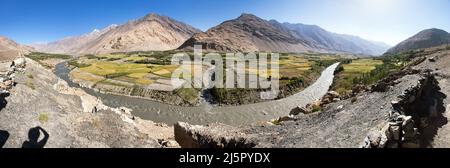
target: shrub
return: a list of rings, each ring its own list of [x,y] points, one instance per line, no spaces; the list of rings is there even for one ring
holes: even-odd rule
[[[317,112],[322,111],[322,107],[319,105],[313,105],[312,108],[312,112]]]
[[[113,61],[120,60],[122,58],[108,58],[107,61]]]
[[[351,102],[351,103],[355,103],[357,100],[357,98],[356,97],[352,97]]]
[[[33,53],[31,53],[25,56],[27,57],[38,62],[43,61],[41,60],[52,59],[69,59],[73,57],[69,55],[57,54],[51,54],[35,52]]]
[[[80,63],[76,60],[72,60],[68,62],[68,66],[69,65],[80,68],[92,66],[90,64]]]
[[[274,125],[281,125],[281,121],[277,119],[273,120],[270,122]]]
[[[33,90],[35,90],[36,89],[34,83],[32,81],[28,81],[24,84]]]
[[[343,68],[342,64],[338,66],[334,73],[335,75],[339,73],[344,71],[344,66]]]
[[[48,114],[44,113],[40,113],[42,114],[39,114],[39,122],[43,123],[41,124],[48,122]]]
[[[86,58],[91,59],[97,59],[99,58],[94,55],[90,54],[87,55],[85,55]]]
[[[114,73],[106,75],[105,76],[105,77],[110,79],[119,77],[128,75],[129,73],[124,72],[120,72],[118,73]]]

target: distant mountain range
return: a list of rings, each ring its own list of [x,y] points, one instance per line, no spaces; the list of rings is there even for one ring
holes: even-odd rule
[[[433,29],[428,29],[424,30],[409,38],[390,49],[385,53],[388,54],[395,54],[411,50],[433,47],[434,47],[446,44],[450,44],[450,35],[449,33],[445,31],[440,29],[432,28]]]
[[[230,21],[226,21],[219,25],[210,29],[206,32],[196,34],[184,43],[180,48],[190,48],[195,44],[201,44],[206,48],[211,50],[226,51],[240,51],[244,52],[253,51],[295,52],[305,52],[309,51],[324,52],[339,52],[359,54],[370,55],[380,55],[386,51],[390,46],[380,42],[372,42],[355,36],[338,34],[329,32],[317,26],[313,25],[282,23],[272,20],[268,21],[251,14],[243,14],[238,18]]]
[[[140,19],[135,20],[119,26],[113,25],[101,30],[96,30],[87,34],[75,37],[70,37],[50,43],[31,45],[37,50],[42,52],[72,54],[76,55],[89,54],[99,54],[119,52],[157,50],[190,49],[196,44],[202,44],[207,50],[211,50],[223,52],[230,51],[248,52],[253,51],[292,52],[304,52],[349,53],[365,55],[380,55],[386,51],[390,46],[381,42],[374,42],[355,36],[332,33],[318,26],[314,25],[283,23],[273,20],[268,21],[251,14],[243,14],[236,19],[226,21],[219,25],[203,32],[187,24],[175,20],[168,17],[155,14],[150,14]]]
[[[29,53],[29,52],[34,50],[32,47],[21,45],[17,43],[12,40],[2,36],[0,36],[0,61],[10,61],[22,55]]]
[[[31,45],[40,51],[54,53],[62,53],[79,55],[84,54],[101,54],[117,52],[142,51],[151,50],[170,50],[175,49],[183,43],[183,42],[194,34],[200,32],[200,30],[181,22],[176,21],[168,17],[162,16],[155,14],[150,14],[140,19],[131,21],[125,24],[119,26],[115,25],[110,26],[102,30],[97,30],[88,34],[77,37],[72,37],[46,44]]]
[[[90,33],[79,36],[72,37],[68,37],[61,40],[49,43],[39,44],[32,44],[31,46],[41,52],[54,53],[64,54],[71,53],[71,54],[76,53],[82,48],[90,42],[95,40],[108,31],[112,29],[117,27],[117,25],[112,25],[108,27],[101,30],[96,29]]]

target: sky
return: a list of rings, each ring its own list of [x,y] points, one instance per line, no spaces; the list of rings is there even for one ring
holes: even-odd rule
[[[450,0],[0,0],[0,35],[8,37],[22,44],[49,42],[64,38],[64,37],[80,35],[115,24],[123,24],[130,20],[141,18],[150,12],[164,15],[191,25],[204,31],[226,20],[234,19],[242,13],[251,13],[265,19],[273,19],[283,22],[311,24],[317,25],[329,31],[338,33],[356,35],[366,39],[383,42],[394,45],[424,29],[431,28],[439,28],[450,32]]]

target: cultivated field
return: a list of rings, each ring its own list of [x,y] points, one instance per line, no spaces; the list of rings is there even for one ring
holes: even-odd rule
[[[176,86],[172,86],[171,78],[174,73],[181,66],[177,65],[171,65],[171,56],[176,52],[172,51],[166,52],[141,52],[123,53],[99,55],[88,55],[77,58],[68,63],[75,69],[71,71],[71,76],[76,81],[82,81],[92,86],[102,87],[109,86],[127,88],[133,92],[138,88],[167,91],[179,96],[188,101],[193,102],[199,98],[200,89],[184,89],[179,87],[190,83],[182,83]],[[319,77],[322,70],[333,63],[339,61],[340,55],[314,54],[282,54],[279,61],[273,61],[268,58],[268,70],[264,71],[257,68],[251,68],[247,66],[242,69],[228,67],[224,66],[224,76],[226,70],[232,70],[234,73],[245,72],[246,77],[251,74],[263,79],[280,79],[280,86],[284,90],[280,98],[296,93],[306,87],[313,82]],[[213,97],[218,103],[231,104],[243,104],[257,102],[262,100],[253,100],[253,89],[227,89],[213,88],[212,93]],[[210,65],[196,63],[190,66],[182,66],[183,70],[192,72],[201,68],[205,71]],[[271,67],[275,65],[279,65],[279,74],[272,74]],[[363,64],[369,64],[373,66],[379,62],[361,62],[359,66]],[[223,58],[224,63],[228,59],[236,60],[237,58],[231,57]],[[190,74],[182,74],[186,78],[191,78]],[[187,53],[192,59],[193,53]],[[242,101],[239,99],[248,99],[251,101]],[[222,102],[221,100],[229,101],[233,102]],[[121,91],[128,89],[119,89]],[[357,66],[356,62],[353,66]],[[240,98],[233,98],[237,96]]]

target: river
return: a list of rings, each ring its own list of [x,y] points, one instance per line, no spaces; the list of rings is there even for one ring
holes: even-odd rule
[[[311,85],[302,91],[298,93],[283,99],[251,104],[235,106],[213,106],[205,103],[196,107],[185,107],[166,104],[148,100],[123,96],[107,94],[103,94],[87,88],[82,88],[88,93],[101,99],[105,105],[112,107],[125,107],[133,109],[132,114],[143,119],[158,122],[166,123],[170,125],[179,121],[187,122],[193,124],[205,125],[209,123],[217,122],[236,126],[241,125],[245,125],[268,121],[275,118],[288,115],[291,110],[298,106],[303,106],[324,96],[333,82],[334,72],[339,63],[335,63],[324,70],[319,78]],[[70,71],[65,62],[56,65],[55,74],[62,79],[68,82],[69,86],[81,88],[79,85],[72,82],[68,75]]]

